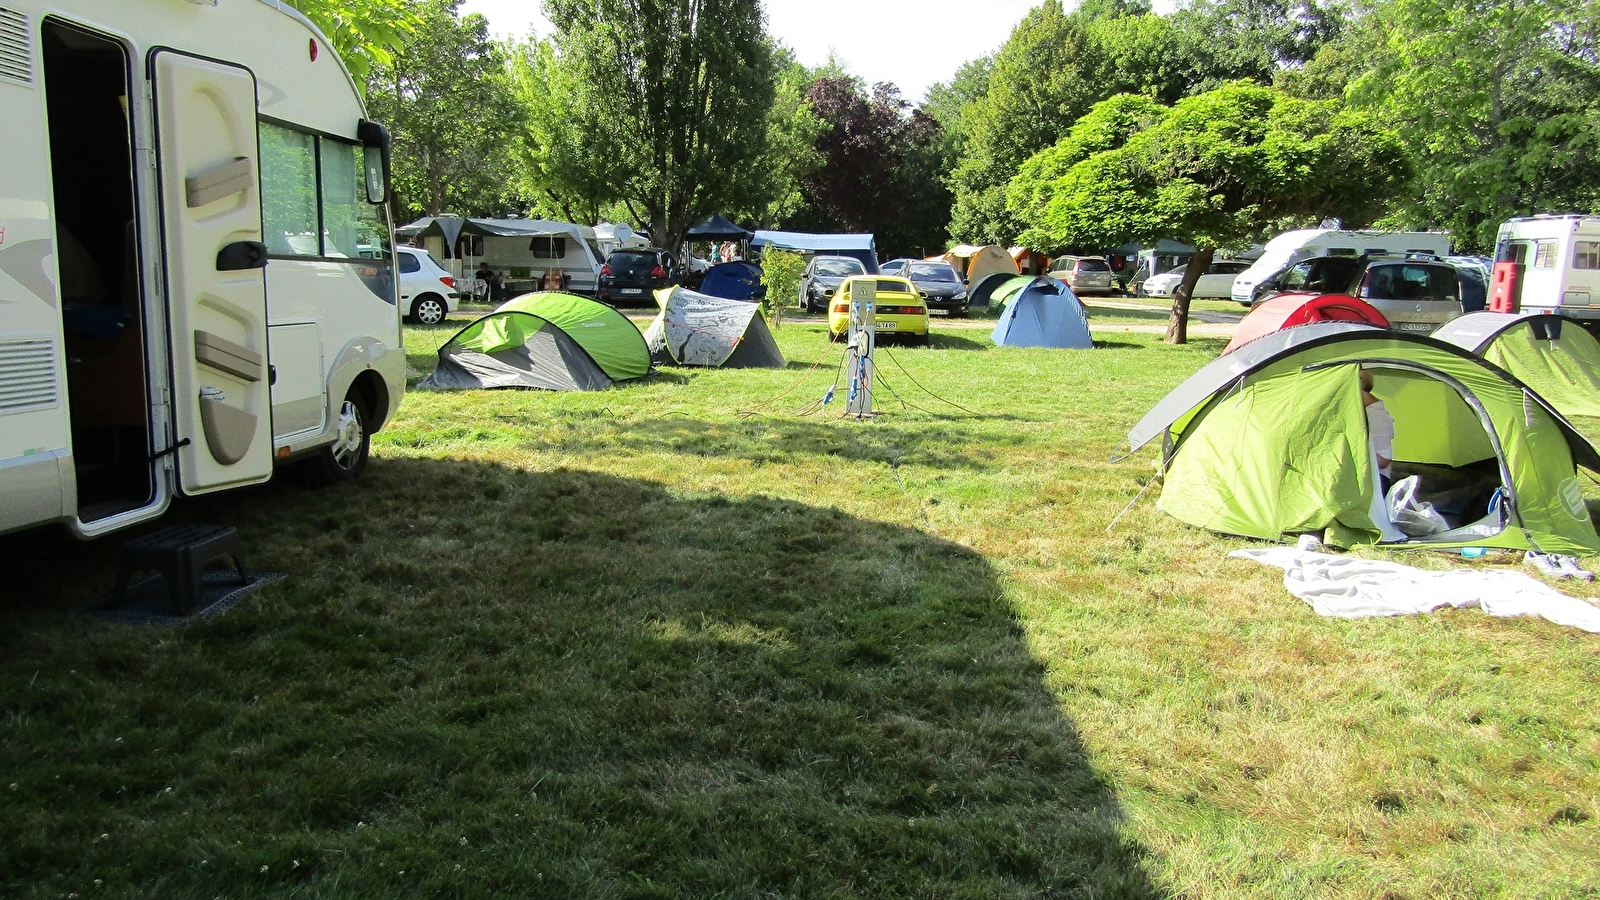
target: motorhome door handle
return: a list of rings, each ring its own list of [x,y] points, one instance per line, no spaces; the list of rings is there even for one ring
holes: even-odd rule
[[[267,263],[267,249],[264,243],[257,241],[238,241],[224,246],[218,253],[216,267],[217,271],[237,271],[265,267]]]

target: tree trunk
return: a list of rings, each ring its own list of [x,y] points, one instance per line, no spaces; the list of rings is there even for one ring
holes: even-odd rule
[[[1214,255],[1214,248],[1200,247],[1188,262],[1184,278],[1174,291],[1172,309],[1165,337],[1166,342],[1172,344],[1186,344],[1188,319],[1192,294],[1200,276],[1208,270]]]

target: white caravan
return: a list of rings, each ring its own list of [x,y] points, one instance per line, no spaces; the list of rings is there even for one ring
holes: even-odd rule
[[[593,227],[549,220],[468,218],[443,216],[420,219],[397,229],[397,234],[428,251],[458,278],[466,277],[484,263],[499,276],[508,296],[545,289],[561,289],[593,296],[598,291],[600,270],[605,258]]]
[[[0,119],[6,126],[6,165],[0,167],[0,533],[60,521],[82,537],[93,537],[160,515],[175,494],[196,495],[268,481],[276,462],[314,456],[328,481],[354,477],[365,464],[369,435],[389,418],[402,396],[405,372],[385,206],[388,132],[364,119],[363,104],[346,69],[313,24],[276,0],[0,0]]]
[[[1511,219],[1499,228],[1491,293],[1491,309],[1507,312],[1526,311],[1552,312],[1578,319],[1600,320],[1600,215],[1541,215]]]
[[[1366,254],[1402,255],[1416,253],[1445,257],[1451,253],[1451,235],[1447,232],[1387,232],[1372,230],[1301,229],[1286,232],[1268,241],[1259,257],[1249,268],[1235,278],[1231,292],[1231,299],[1249,307],[1274,288],[1274,279],[1301,261],[1319,257],[1360,256]]]

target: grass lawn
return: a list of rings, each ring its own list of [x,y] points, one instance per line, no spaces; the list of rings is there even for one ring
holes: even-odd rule
[[[485,897],[1280,898],[1597,897],[1600,886],[1600,636],[1468,611],[1364,622],[1322,619],[1284,590],[1278,570],[1224,558],[1240,542],[1177,525],[1146,498],[1109,534],[1106,526],[1152,476],[1152,457],[1112,462],[1117,442],[1152,403],[1221,349],[1220,337],[1168,348],[1153,334],[1122,331],[1095,352],[994,350],[983,330],[937,324],[932,348],[889,348],[875,422],[839,420],[842,403],[800,417],[831,381],[840,355],[815,318],[779,328],[786,371],[668,371],[604,393],[409,393],[358,484],[317,492],[287,476],[259,489],[182,503],[164,520],[238,524],[253,568],[289,573],[221,617],[174,631],[109,626],[71,612],[111,588],[117,540],[77,545],[51,529],[0,539],[0,897]],[[407,329],[412,367],[423,373],[456,325]],[[1461,565],[1443,556],[1406,556],[1421,566]],[[913,379],[968,411],[928,397]]]

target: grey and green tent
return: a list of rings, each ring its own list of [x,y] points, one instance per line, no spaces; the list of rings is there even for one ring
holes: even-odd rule
[[[1531,313],[1519,314],[1476,312],[1456,318],[1433,333],[1435,339],[1454,344],[1497,365],[1533,389],[1565,416],[1600,416],[1600,342],[1576,321],[1556,315]]]
[[[1480,546],[1568,553],[1600,553],[1600,540],[1585,504],[1575,465],[1600,472],[1600,456],[1552,406],[1503,370],[1450,344],[1349,323],[1318,323],[1263,336],[1205,366],[1160,401],[1128,435],[1133,450],[1162,438],[1164,479],[1159,507],[1182,522],[1220,532],[1272,540],[1326,530],[1327,540],[1338,545],[1380,542],[1385,532],[1376,495],[1378,481],[1359,384],[1359,369],[1373,371],[1376,392],[1395,419],[1393,476],[1420,475],[1421,493],[1452,521],[1449,532],[1397,542],[1395,546],[1437,548]]]
[[[642,377],[651,371],[650,355],[639,329],[623,315],[607,305],[572,294],[549,292],[519,295],[461,330],[439,349],[437,368],[417,385],[422,389],[452,390],[494,388],[537,388],[553,390],[603,390],[615,382]]]
[[[784,368],[786,361],[767,327],[757,303],[702,294],[678,286],[657,291],[655,297],[662,311],[646,330],[645,339],[653,358],[658,362],[690,366],[751,367]]]

